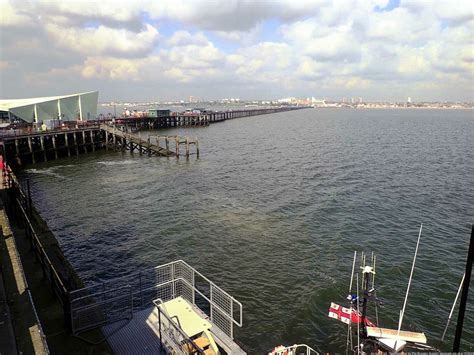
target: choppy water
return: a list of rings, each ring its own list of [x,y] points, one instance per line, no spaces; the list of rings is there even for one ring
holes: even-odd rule
[[[449,351],[454,332],[454,323],[444,345],[438,342],[463,272],[474,208],[474,111],[408,110],[364,110],[322,109],[291,112],[232,120],[204,128],[168,131],[200,137],[201,159],[158,158],[103,151],[92,155],[70,158],[37,166],[24,172],[32,181],[35,203],[58,237],[67,256],[85,280],[96,281],[181,258],[197,268],[244,304],[244,327],[236,335],[254,354],[279,344],[306,343],[322,351],[345,351],[346,325],[326,317],[330,301],[344,302],[349,282],[353,250],[377,253],[379,295],[387,300],[380,317],[383,326],[395,328],[403,301],[420,223],[425,225],[404,324],[407,328],[425,331],[434,345]],[[463,350],[474,351],[474,293],[472,289],[463,338]]]

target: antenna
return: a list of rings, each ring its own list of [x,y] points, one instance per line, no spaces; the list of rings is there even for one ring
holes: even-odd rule
[[[349,291],[349,296],[348,296],[350,304],[350,316],[349,320],[347,333],[346,350],[346,354],[348,353],[349,345],[349,339],[350,337],[351,347],[352,349],[352,310],[353,312],[352,303],[352,294],[351,296],[352,290],[353,278],[354,274],[355,264],[357,256],[357,251],[354,251],[354,255],[352,269],[350,282]]]
[[[454,310],[460,293],[464,282],[465,277],[465,273],[464,273],[458,290],[456,296],[451,310],[449,315],[447,323],[442,336],[441,341],[444,341],[444,338],[450,322],[452,315]]]
[[[419,234],[416,247],[410,275],[403,307],[400,313],[400,315],[397,333],[397,338],[395,342],[395,351],[396,349],[397,343],[399,338],[401,326],[402,324],[405,311],[408,297],[412,279],[415,265],[416,261],[417,254],[423,226],[421,223],[420,227]]]
[[[357,330],[357,354],[359,355],[360,351],[360,331],[359,327],[360,321],[359,313],[360,315],[359,308],[359,282],[358,273],[356,274],[357,288],[357,311],[358,315]],[[352,313],[351,316],[352,318]]]

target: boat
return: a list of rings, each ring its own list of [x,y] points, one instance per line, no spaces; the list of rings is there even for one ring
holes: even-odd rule
[[[344,323],[348,326],[346,345],[346,350],[357,354],[362,353],[421,351],[431,351],[440,352],[427,344],[427,336],[422,332],[414,332],[401,329],[413,272],[414,262],[412,270],[405,300],[398,324],[397,329],[381,327],[378,323],[378,309],[383,307],[384,301],[377,297],[375,285],[375,279],[376,271],[375,267],[376,261],[376,256],[372,253],[369,263],[365,253],[360,253],[360,271],[361,277],[356,273],[356,291],[353,290],[354,273],[357,257],[357,252],[354,252],[351,280],[349,288],[349,294],[347,297],[348,306],[344,307],[333,302],[330,304],[328,316]],[[370,319],[368,313],[369,303],[375,306],[370,308],[375,310],[375,318]],[[355,329],[356,342],[353,335]]]

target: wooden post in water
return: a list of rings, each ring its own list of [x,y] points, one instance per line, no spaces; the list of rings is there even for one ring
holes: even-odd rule
[[[199,158],[199,142],[197,137],[195,137],[195,141],[196,151],[197,158]]]
[[[58,155],[56,141],[56,137],[53,133],[52,137],[53,149],[54,149],[55,157],[56,161],[58,159]]]
[[[82,131],[83,143],[84,148],[84,152],[87,153],[87,150],[86,137],[85,131]]]
[[[92,147],[92,151],[95,152],[95,146],[94,137],[94,133],[91,129],[90,134],[90,139]]]
[[[471,227],[471,234],[469,248],[466,265],[465,272],[465,278],[464,283],[462,288],[462,292],[458,315],[457,327],[453,344],[453,352],[459,352],[465,314],[466,306],[468,298],[468,294],[472,270],[472,266],[474,259],[474,223]]]
[[[75,147],[76,155],[79,155],[79,151],[77,141],[77,136],[76,132],[73,133],[74,143]]]
[[[41,149],[43,153],[44,160],[46,163],[47,159],[46,152],[44,142],[44,136],[40,136],[40,143]]]
[[[189,138],[187,137],[185,137],[186,151],[186,158],[189,158],[190,153]]]
[[[65,136],[65,143],[68,155],[69,158],[71,154],[70,152],[70,148],[68,140],[68,134],[66,131]]]
[[[32,159],[32,163],[35,164],[35,158],[32,146],[32,138],[30,137],[28,137],[28,142],[29,150],[31,154]]]
[[[169,149],[169,138],[167,135],[165,138],[165,144],[167,153],[168,155]]]
[[[15,139],[15,142],[16,154],[18,158],[19,160],[20,158],[20,154],[19,143],[18,139]]]
[[[176,147],[176,155],[178,159],[179,157],[179,138],[177,135],[175,139]]]

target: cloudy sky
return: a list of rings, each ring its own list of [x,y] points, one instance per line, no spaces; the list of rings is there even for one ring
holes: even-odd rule
[[[451,100],[474,101],[474,1],[384,0],[319,0],[309,1],[287,0],[270,0],[184,1],[180,0],[20,1],[0,0],[0,98],[13,98],[55,95],[100,89],[100,100],[165,100],[186,99],[191,95],[205,99],[236,97],[244,99],[270,99],[290,96],[335,99],[346,97],[361,97],[367,100],[406,100],[407,95],[416,100]]]

